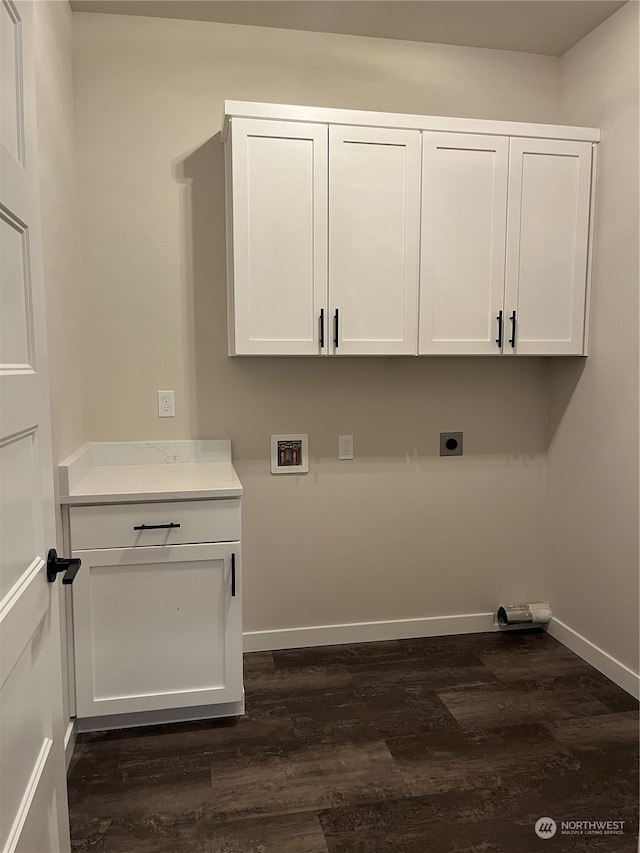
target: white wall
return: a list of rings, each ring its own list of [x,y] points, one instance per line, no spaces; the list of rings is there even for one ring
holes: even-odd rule
[[[560,60],[492,51],[197,23],[78,14],[73,16],[85,280],[83,293],[78,246],[70,14],[67,3],[36,3],[39,128],[54,448],[56,462],[88,439],[230,437],[245,486],[246,630],[491,610],[499,598],[546,595],[559,618],[636,671],[638,667],[638,163],[638,6],[631,2]],[[510,361],[473,359],[231,360],[226,357],[222,169],[218,130],[225,97],[602,126],[597,215],[590,358]],[[268,473],[268,436],[289,429],[311,434],[312,471],[306,478],[272,478]],[[437,432],[464,428],[466,456],[446,461],[437,458]],[[155,389],[175,387],[180,412],[174,421],[155,419]],[[339,432],[354,432],[357,458],[353,463],[337,463],[334,446]]]
[[[46,302],[49,372],[51,399],[52,433],[55,490],[58,495],[57,464],[86,441],[84,410],[84,376],[85,354],[83,297],[80,260],[72,66],[72,14],[67,2],[37,2],[34,6],[38,140],[45,296]],[[64,718],[69,718],[66,705],[68,701],[65,612],[62,605],[61,620],[63,638]],[[63,554],[60,515],[57,511],[57,550]]]
[[[507,52],[193,22],[75,13],[74,62],[82,245],[87,311],[88,430],[92,440],[230,437],[244,492],[245,630],[254,630],[489,611],[503,598],[539,597],[542,583],[544,484],[548,402],[546,368],[538,359],[231,359],[227,358],[223,154],[219,138],[224,98],[545,122],[557,121],[558,59]],[[269,434],[297,431],[310,434],[311,472],[305,477],[272,477],[269,472]],[[461,459],[439,459],[438,432],[464,430],[466,455]],[[158,388],[175,388],[178,417],[157,420],[155,395]],[[337,460],[337,434],[354,433],[356,459],[348,464]]]
[[[547,471],[547,547],[544,591],[559,619],[638,673],[639,535],[638,470],[638,150],[638,4],[631,1],[561,58],[561,121],[601,127],[595,232],[590,356],[583,362],[551,360],[552,428]]]

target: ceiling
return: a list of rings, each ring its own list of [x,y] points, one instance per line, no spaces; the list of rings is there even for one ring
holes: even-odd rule
[[[626,0],[148,0],[69,0],[73,11],[157,17],[334,33],[508,50],[560,56],[622,6]]]

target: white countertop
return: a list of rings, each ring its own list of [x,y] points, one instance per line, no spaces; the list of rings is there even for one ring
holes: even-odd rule
[[[60,487],[60,503],[68,505],[237,497],[242,495],[242,486],[231,463],[231,442],[227,440],[197,441],[89,443],[59,465]]]

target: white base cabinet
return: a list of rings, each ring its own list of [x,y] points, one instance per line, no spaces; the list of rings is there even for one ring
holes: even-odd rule
[[[73,611],[77,716],[81,718],[238,702],[242,699],[242,646],[240,548],[238,543],[172,545],[73,552],[83,563],[73,585]]]
[[[579,355],[587,353],[590,239],[593,223],[596,129],[390,114],[227,101],[223,134],[226,144],[230,355]]]
[[[242,614],[241,506],[242,487],[232,466],[230,440],[106,443],[87,444],[60,466],[60,490],[66,553],[81,560],[81,568],[66,591],[71,712],[80,731],[86,731],[181,720],[233,716],[244,713]]]

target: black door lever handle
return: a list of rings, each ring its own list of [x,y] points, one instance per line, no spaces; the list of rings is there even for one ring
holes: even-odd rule
[[[47,581],[54,582],[59,573],[66,572],[61,582],[66,585],[72,584],[81,566],[81,560],[78,558],[59,558],[55,549],[50,549],[48,553],[47,562]]]

